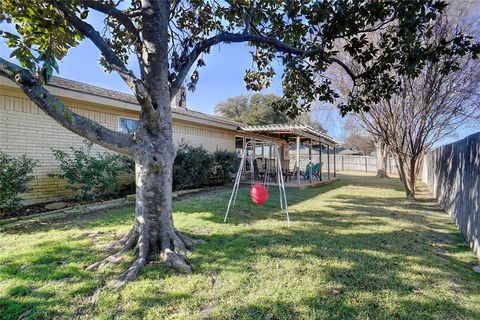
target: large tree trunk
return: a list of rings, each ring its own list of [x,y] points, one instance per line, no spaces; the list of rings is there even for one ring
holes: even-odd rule
[[[132,229],[129,234],[116,243],[122,244],[123,248],[118,252],[108,257],[102,261],[94,264],[87,269],[91,270],[121,261],[121,255],[129,250],[134,249],[138,250],[138,257],[126,271],[110,284],[115,287],[121,287],[128,281],[136,278],[140,270],[147,262],[152,253],[159,253],[162,260],[169,266],[186,273],[191,273],[191,266],[184,260],[185,254],[195,245],[204,241],[192,239],[180,233],[175,229],[172,216],[172,171],[175,152],[172,140],[168,135],[162,139],[143,138],[144,142],[140,144],[143,148],[138,151],[136,162],[136,200],[135,221]]]
[[[376,152],[377,158],[376,156],[377,172],[376,177],[381,178],[388,178],[387,169],[387,148],[386,144],[382,141],[376,140],[375,142]]]
[[[395,158],[399,174],[400,179],[404,187],[406,194],[407,198],[412,200],[415,199],[416,180],[418,164],[415,158],[406,159],[400,155],[397,154]]]
[[[173,141],[172,124],[171,96],[168,78],[168,32],[169,10],[169,1],[142,0],[142,7],[144,47],[142,54],[142,79],[146,86],[148,98],[143,101],[138,100],[142,107],[138,127],[135,133],[135,146],[134,159],[136,163],[136,208],[134,225],[130,233],[121,241],[124,245],[123,249],[119,252],[92,266],[94,268],[119,260],[119,256],[124,252],[133,248],[138,249],[138,256],[129,268],[111,284],[117,287],[123,286],[126,282],[135,278],[142,267],[147,263],[147,259],[154,253],[159,253],[160,258],[169,266],[186,273],[191,273],[191,267],[185,260],[185,255],[192,246],[202,241],[192,239],[181,234],[175,229],[172,216],[172,178],[173,164],[176,152]]]

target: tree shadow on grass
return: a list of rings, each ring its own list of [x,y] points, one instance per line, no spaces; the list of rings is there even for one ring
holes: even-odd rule
[[[240,193],[236,203],[244,203],[239,211],[234,211],[227,222],[230,228],[224,233],[220,227],[231,190],[222,189],[177,200],[173,208],[177,215],[189,215],[215,223],[214,233],[202,236],[208,243],[198,247],[189,259],[194,268],[194,275],[208,279],[208,275],[247,274],[250,281],[235,289],[246,294],[277,283],[288,285],[297,280],[299,285],[312,285],[304,296],[290,299],[261,296],[258,301],[240,302],[232,306],[223,301],[210,305],[209,297],[196,297],[192,302],[203,304],[197,312],[206,318],[251,318],[294,319],[302,318],[306,314],[312,318],[335,319],[364,318],[376,319],[395,318],[428,319],[441,318],[461,318],[474,319],[478,311],[462,305],[462,298],[454,299],[456,293],[467,295],[480,289],[478,284],[480,277],[472,271],[469,264],[452,257],[456,253],[469,253],[468,249],[457,232],[436,221],[438,217],[425,217],[418,213],[423,204],[412,203],[397,197],[385,197],[338,195],[332,196],[332,203],[325,204],[318,210],[292,211],[293,226],[288,228],[274,198],[279,189],[271,191],[272,202],[260,207],[252,205],[247,193]],[[30,257],[14,255],[0,263],[0,278],[23,282],[42,282],[65,281],[74,284],[83,281],[89,283],[82,289],[68,294],[86,297],[101,285],[97,273],[87,273],[83,269],[88,263],[98,260],[104,253],[81,240],[64,243],[43,243],[34,251],[35,256],[26,268],[20,262]],[[51,293],[39,288],[22,288],[18,285],[10,289],[3,298],[1,308],[10,306],[13,320],[30,307],[37,318],[51,316],[58,304],[64,303]],[[76,219],[28,230],[32,233],[41,230],[78,228],[79,230],[130,225],[134,210],[128,209],[99,213],[90,220]],[[192,301],[192,296],[162,291],[155,294],[138,296],[138,308],[131,310],[133,316],[142,318],[150,308],[166,308],[182,301]],[[359,177],[319,188],[300,190],[288,190],[289,202],[292,206],[347,185],[372,186],[370,177]],[[149,265],[141,272],[139,280],[152,283],[178,276],[161,264]],[[453,279],[455,289],[443,288],[440,296],[436,296],[436,286],[446,279]],[[407,227],[395,228],[395,220],[407,223]],[[286,272],[272,272],[276,265],[284,268]],[[251,224],[261,220],[269,221],[265,226]],[[288,274],[294,274],[295,278],[290,279]],[[23,234],[26,230],[13,231]],[[235,225],[243,225],[236,230]]]
[[[25,319],[43,319],[52,318],[58,306],[64,304],[66,297],[87,296],[93,292],[100,283],[99,277],[84,270],[84,264],[96,256],[89,244],[83,246],[52,241],[46,241],[35,246],[30,252],[13,253],[0,261],[0,278],[8,283],[7,287],[0,300],[0,319],[17,319],[23,314]],[[62,294],[67,294],[63,298],[58,296],[58,290],[62,290]]]
[[[230,225],[251,224],[264,219],[273,219],[286,221],[286,216],[280,205],[280,194],[278,188],[274,187],[269,187],[269,198],[263,205],[257,205],[252,202],[249,193],[250,187],[242,185],[239,189],[235,204],[231,207],[226,223]],[[203,212],[208,208],[208,215],[201,218],[216,223],[223,223],[231,193],[231,189],[223,189],[203,198],[186,198],[174,204],[174,211],[178,214],[191,214]],[[290,188],[286,188],[287,202],[292,219],[294,219],[296,210],[291,208],[300,203],[322,195],[336,189],[340,188],[345,185],[338,181],[325,186],[305,189]]]
[[[260,231],[253,234],[216,235],[209,237],[209,243],[199,248],[192,261],[200,273],[214,271],[219,273],[228,272],[250,272],[255,283],[255,261],[280,261],[280,265],[295,261],[296,265],[288,267],[311,276],[311,281],[319,282],[317,294],[303,299],[302,303],[314,311],[319,308],[326,319],[335,318],[341,319],[363,317],[379,319],[390,318],[412,318],[433,319],[443,315],[456,315],[454,317],[475,318],[477,310],[472,310],[463,306],[461,302],[453,300],[445,300],[444,293],[436,298],[435,286],[446,279],[457,279],[456,290],[463,292],[471,292],[480,286],[469,286],[469,281],[480,280],[480,276],[476,275],[465,265],[455,265],[455,261],[446,260],[435,252],[428,241],[430,235],[426,232],[413,230],[396,230],[392,232],[360,233],[346,233],[328,232],[326,226],[322,231],[316,228],[290,229],[277,233],[266,231]],[[443,251],[447,254],[469,249],[464,245],[460,250],[457,242],[453,241],[444,243]],[[383,294],[402,298],[393,310],[386,306],[389,302],[382,301]],[[334,291],[320,288],[326,283],[339,289]],[[285,318],[295,318],[297,314],[293,311]],[[252,305],[241,312],[249,313]],[[263,317],[268,313],[261,307]],[[459,269],[468,275],[459,275]],[[342,221],[336,226],[341,229]],[[213,265],[216,270],[209,270]],[[454,293],[450,293],[453,299]]]

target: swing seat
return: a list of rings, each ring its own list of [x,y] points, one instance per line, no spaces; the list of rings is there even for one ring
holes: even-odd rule
[[[261,204],[265,203],[268,199],[269,196],[268,191],[264,185],[259,183],[255,183],[251,188],[250,191],[250,195],[253,203],[256,204]]]

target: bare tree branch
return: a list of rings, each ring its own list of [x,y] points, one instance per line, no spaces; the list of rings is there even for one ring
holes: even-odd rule
[[[135,142],[129,135],[111,130],[101,125],[94,121],[73,112],[69,109],[59,100],[43,87],[39,80],[27,70],[16,65],[0,57],[0,75],[5,77],[17,83],[23,91],[37,106],[61,125],[67,129],[83,137],[107,148],[126,155],[132,155]]]

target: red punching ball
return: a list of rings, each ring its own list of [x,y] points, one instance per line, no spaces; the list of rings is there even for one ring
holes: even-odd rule
[[[257,183],[251,187],[250,191],[250,195],[253,203],[256,204],[263,204],[267,199],[268,201],[268,191],[263,184]]]

